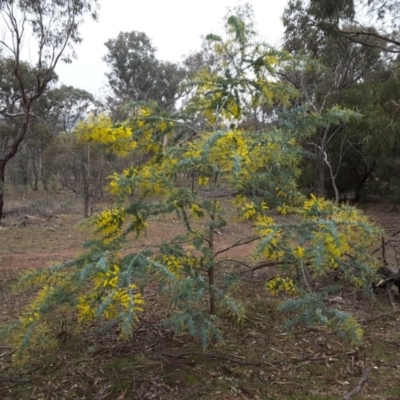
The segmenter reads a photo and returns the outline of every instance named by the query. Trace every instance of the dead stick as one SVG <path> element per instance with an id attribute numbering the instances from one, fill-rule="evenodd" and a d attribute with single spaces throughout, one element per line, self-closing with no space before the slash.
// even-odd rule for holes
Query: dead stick
<path id="1" fill-rule="evenodd" d="M 358 382 L 357 386 L 351 391 L 344 396 L 343 395 L 342 400 L 348 400 L 354 395 L 358 394 L 361 390 L 363 386 L 367 380 L 370 372 L 370 367 L 366 367 L 364 371 L 362 376 Z"/>

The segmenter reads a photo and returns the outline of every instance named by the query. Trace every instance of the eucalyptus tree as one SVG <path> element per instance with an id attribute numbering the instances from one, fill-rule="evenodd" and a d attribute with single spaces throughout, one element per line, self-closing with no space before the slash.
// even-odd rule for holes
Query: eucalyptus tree
<path id="1" fill-rule="evenodd" d="M 143 32 L 134 31 L 130 32 L 120 32 L 116 39 L 109 39 L 105 44 L 107 52 L 103 59 L 110 71 L 106 73 L 108 85 L 112 95 L 107 97 L 107 102 L 116 120 L 128 117 L 120 108 L 126 104 L 139 101 L 156 101 L 161 108 L 169 111 L 173 109 L 180 94 L 179 85 L 185 75 L 185 70 L 181 67 L 174 63 L 161 61 L 156 58 L 156 49 L 152 44 L 150 38 Z"/>
<path id="2" fill-rule="evenodd" d="M 387 53 L 400 53 L 400 38 L 399 29 L 400 3 L 396 0 L 289 0 L 288 9 L 296 10 L 297 17 L 302 19 L 304 23 L 310 27 L 317 28 L 331 35 L 337 35 L 350 42 L 379 49 Z"/>
<path id="3" fill-rule="evenodd" d="M 99 110 L 100 106 L 91 93 L 71 86 L 62 85 L 48 90 L 38 101 L 35 108 L 35 117 L 31 124 L 29 134 L 25 143 L 30 164 L 31 187 L 36 191 L 38 187 L 38 181 L 40 180 L 46 190 L 49 178 L 53 175 L 61 173 L 60 171 L 54 168 L 53 157 L 48 157 L 49 154 L 55 155 L 54 150 L 54 139 L 63 132 L 70 132 L 76 127 L 78 123 L 84 120 L 92 113 Z M 60 166 L 66 169 L 66 164 Z"/>
<path id="4" fill-rule="evenodd" d="M 59 62 L 71 62 L 75 56 L 73 45 L 82 42 L 79 29 L 85 15 L 90 14 L 93 18 L 97 18 L 97 0 L 60 0 L 56 2 L 51 0 L 0 0 L 0 16 L 4 30 L 0 39 L 0 48 L 4 58 L 12 60 L 11 70 L 16 80 L 15 102 L 11 104 L 5 102 L 0 104 L 0 115 L 2 119 L 11 118 L 15 120 L 15 130 L 9 138 L 7 146 L 0 152 L 0 220 L 2 216 L 4 201 L 4 189 L 5 169 L 7 164 L 17 153 L 20 145 L 28 134 L 29 126 L 34 112 L 33 108 L 34 104 L 46 91 L 50 83 L 54 80 L 56 67 Z M 35 50 L 35 56 L 31 55 L 32 62 L 30 64 L 35 77 L 33 86 L 24 73 L 25 66 L 23 45 L 29 36 L 31 48 Z M 13 107 L 19 107 L 15 113 Z"/>
<path id="5" fill-rule="evenodd" d="M 0 153 L 2 160 L 10 151 L 10 147 L 15 141 L 17 133 L 21 129 L 23 122 L 23 110 L 21 104 L 21 94 L 18 81 L 13 71 L 14 62 L 14 58 L 4 58 L 0 60 L 0 104 L 2 105 L 4 113 L 0 116 Z M 7 169 L 9 173 L 8 178 L 14 183 L 20 184 L 26 188 L 29 181 L 29 152 L 28 145 L 24 146 L 25 141 L 18 145 L 17 153 L 9 160 Z M 46 135 L 46 130 L 42 129 L 38 129 L 40 122 L 37 113 L 41 107 L 39 107 L 40 100 L 31 107 L 36 116 L 31 119 L 27 131 L 28 140 L 37 142 L 40 136 L 44 138 Z M 36 70 L 24 61 L 20 66 L 21 73 L 23 77 L 25 85 L 25 92 L 31 94 L 35 93 L 36 83 Z M 3 167 L 5 170 L 5 163 L 3 159 Z M 58 78 L 54 75 L 53 81 Z M 4 182 L 5 177 L 0 181 Z"/>
<path id="6" fill-rule="evenodd" d="M 337 185 L 340 169 L 342 168 L 345 155 L 351 153 L 355 148 L 352 138 L 359 142 L 359 135 L 346 136 L 346 126 L 350 123 L 350 119 L 344 120 L 337 126 L 328 125 L 323 121 L 327 119 L 326 111 L 334 105 L 343 104 L 344 93 L 351 88 L 358 88 L 360 84 L 369 79 L 379 80 L 386 79 L 388 75 L 388 60 L 377 46 L 366 46 L 350 41 L 338 32 L 339 27 L 353 18 L 354 14 L 354 6 L 347 1 L 341 1 L 334 3 L 322 2 L 319 9 L 315 1 L 299 0 L 291 0 L 288 5 L 283 16 L 285 28 L 285 48 L 296 57 L 280 71 L 282 79 L 291 82 L 302 94 L 297 100 L 297 105 L 305 107 L 312 113 L 322 117 L 320 126 L 315 126 L 315 135 L 305 144 L 315 155 L 315 165 L 311 168 L 316 172 L 315 185 L 319 196 L 326 196 L 326 175 L 328 171 L 330 181 L 335 194 L 335 200 L 339 201 L 339 191 Z M 346 105 L 355 110 L 361 110 L 354 102 Z M 370 39 L 370 43 L 378 43 L 378 39 Z M 331 25 L 327 26 L 328 17 Z"/>
<path id="7" fill-rule="evenodd" d="M 381 72 L 377 71 L 362 82 L 348 89 L 343 96 L 343 104 L 348 107 L 357 107 L 362 114 L 362 118 L 349 124 L 346 128 L 346 135 L 351 137 L 352 146 L 344 160 L 343 176 L 352 176 L 351 188 L 354 192 L 357 200 L 360 199 L 361 191 L 389 198 L 398 203 L 400 199 L 398 195 L 400 183 L 397 178 L 398 162 L 400 151 L 400 143 L 398 135 L 400 127 L 399 111 L 400 107 L 399 77 L 396 68 L 396 61 L 387 68 L 392 70 Z"/>
<path id="8" fill-rule="evenodd" d="M 6 178 L 15 183 L 26 186 L 30 183 L 34 191 L 38 189 L 38 182 L 42 182 L 44 188 L 47 189 L 47 182 L 51 174 L 59 172 L 52 169 L 52 161 L 43 155 L 47 147 L 52 148 L 52 140 L 62 132 L 71 132 L 78 122 L 83 120 L 92 112 L 99 107 L 93 96 L 86 91 L 69 86 L 63 85 L 55 88 L 52 82 L 48 89 L 35 103 L 32 107 L 33 117 L 30 121 L 28 130 L 25 140 L 20 144 L 18 152 L 8 164 Z M 18 83 L 12 71 L 13 59 L 2 60 L 0 87 L 0 98 L 3 104 L 7 104 L 14 113 L 20 112 Z M 15 135 L 19 122 L 18 118 L 5 117 L 2 121 L 0 132 L 0 147 L 4 153 Z M 35 87 L 35 73 L 29 65 L 25 64 L 25 70 L 26 82 L 31 82 L 29 87 L 32 92 Z"/>
<path id="9" fill-rule="evenodd" d="M 48 121 L 53 123 L 53 134 L 55 136 L 61 132 L 70 132 L 76 127 L 77 123 L 84 120 L 92 113 L 101 111 L 101 104 L 96 100 L 92 94 L 85 90 L 70 86 L 63 85 L 50 89 L 40 100 L 40 105 L 42 112 L 40 116 L 43 122 Z"/>

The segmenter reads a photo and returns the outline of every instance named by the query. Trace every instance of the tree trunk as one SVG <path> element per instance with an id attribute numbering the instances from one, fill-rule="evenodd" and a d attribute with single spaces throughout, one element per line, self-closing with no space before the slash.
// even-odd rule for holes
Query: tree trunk
<path id="1" fill-rule="evenodd" d="M 215 281 L 215 276 L 214 253 L 214 232 L 216 228 L 215 224 L 216 220 L 215 221 L 217 211 L 216 188 L 218 173 L 215 173 L 213 181 L 213 192 L 214 196 L 213 205 L 211 213 L 211 221 L 209 229 L 209 236 L 208 238 L 209 242 L 210 254 L 212 254 L 210 261 L 209 259 L 208 272 L 209 295 L 210 297 L 210 315 L 216 315 L 216 296 L 214 287 Z"/>
<path id="2" fill-rule="evenodd" d="M 8 150 L 4 156 L 0 161 L 0 222 L 3 216 L 4 198 L 5 169 L 7 162 L 11 160 L 17 153 L 20 145 L 27 133 L 30 115 L 30 103 L 25 104 L 24 116 L 24 120 L 22 126 L 21 126 L 18 134 L 14 140 L 8 148 Z"/>
<path id="3" fill-rule="evenodd" d="M 43 152 L 44 151 L 40 150 L 39 160 L 40 166 L 40 172 L 41 180 L 43 187 L 46 192 L 48 191 L 48 187 L 46 173 L 45 167 L 43 159 Z"/>
<path id="4" fill-rule="evenodd" d="M 215 315 L 216 313 L 216 301 L 214 289 L 214 266 L 210 266 L 208 270 L 208 277 L 210 289 L 209 293 L 210 297 L 210 315 Z"/>
<path id="5" fill-rule="evenodd" d="M 317 196 L 323 198 L 325 197 L 325 170 L 324 153 L 322 149 L 318 149 L 317 160 L 318 177 L 317 178 Z"/>
<path id="6" fill-rule="evenodd" d="M 374 162 L 371 167 L 367 168 L 362 177 L 360 177 L 355 168 L 353 169 L 357 178 L 359 179 L 359 181 L 355 189 L 355 197 L 354 201 L 359 202 L 361 197 L 361 191 L 363 188 L 368 179 L 371 175 L 376 167 L 376 163 Z"/>
<path id="7" fill-rule="evenodd" d="M 328 159 L 326 152 L 324 152 L 324 160 L 329 170 L 331 181 L 332 186 L 334 191 L 335 197 L 335 204 L 338 205 L 339 203 L 339 191 L 337 187 L 336 180 L 336 175 L 334 174 L 332 166 Z"/>
<path id="8" fill-rule="evenodd" d="M 38 175 L 37 171 L 33 168 L 32 173 L 33 171 L 33 173 L 30 177 L 30 185 L 33 191 L 38 191 Z M 32 176 L 33 174 L 33 182 L 32 180 Z"/>
<path id="9" fill-rule="evenodd" d="M 3 219 L 4 196 L 4 192 L 5 176 L 5 172 L 6 162 L 2 160 L 1 162 L 0 160 L 0 224 L 1 222 L 2 217 Z"/>
<path id="10" fill-rule="evenodd" d="M 31 149 L 31 161 L 33 177 L 33 183 L 32 180 L 32 174 L 30 174 L 30 183 L 31 187 L 34 191 L 38 191 L 39 171 L 35 162 L 35 154 L 33 149 Z"/>
<path id="11" fill-rule="evenodd" d="M 83 192 L 84 200 L 84 218 L 88 218 L 89 217 L 90 201 L 90 186 L 86 178 L 86 176 L 84 176 Z"/>
<path id="12" fill-rule="evenodd" d="M 214 289 L 215 271 L 214 260 L 212 257 L 209 261 L 208 272 L 209 295 L 210 297 L 209 301 L 210 311 L 210 315 L 216 315 L 216 298 Z M 210 253 L 213 254 L 214 252 L 213 247 L 214 249 L 214 240 L 215 220 L 216 202 L 214 198 L 214 204 L 212 216 L 212 221 L 210 225 L 209 232 L 209 241 Z"/>

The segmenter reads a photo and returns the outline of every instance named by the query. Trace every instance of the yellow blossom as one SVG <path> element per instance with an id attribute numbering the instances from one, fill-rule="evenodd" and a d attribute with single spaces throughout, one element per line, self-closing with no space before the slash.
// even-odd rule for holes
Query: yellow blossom
<path id="1" fill-rule="evenodd" d="M 294 252 L 295 256 L 299 259 L 302 259 L 304 255 L 305 249 L 303 247 L 299 246 L 297 247 L 296 248 Z"/>
<path id="2" fill-rule="evenodd" d="M 204 176 L 200 176 L 198 179 L 198 184 L 201 186 L 206 186 L 209 182 L 209 177 Z"/>
<path id="3" fill-rule="evenodd" d="M 270 295 L 277 295 L 281 292 L 285 292 L 292 295 L 296 294 L 297 291 L 294 283 L 291 279 L 278 276 L 279 277 L 275 277 L 267 282 L 266 286 L 267 290 L 272 294 Z"/>

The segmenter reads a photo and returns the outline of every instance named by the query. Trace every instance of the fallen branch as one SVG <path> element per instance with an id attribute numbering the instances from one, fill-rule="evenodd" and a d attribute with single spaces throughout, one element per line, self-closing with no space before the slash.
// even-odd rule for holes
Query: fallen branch
<path id="1" fill-rule="evenodd" d="M 342 397 L 342 400 L 348 400 L 354 395 L 358 394 L 361 390 L 363 386 L 367 380 L 370 372 L 370 367 L 366 367 L 364 371 L 362 376 L 358 382 L 357 386 L 351 391 L 346 394 L 346 395 Z"/>

